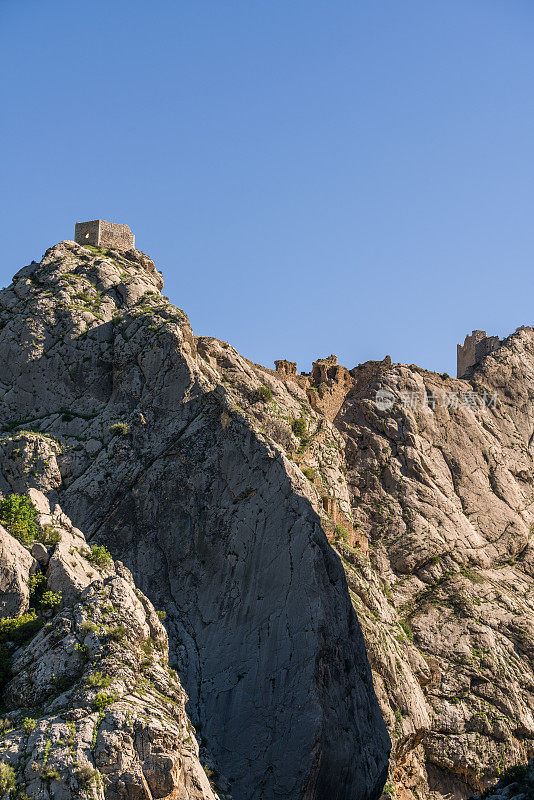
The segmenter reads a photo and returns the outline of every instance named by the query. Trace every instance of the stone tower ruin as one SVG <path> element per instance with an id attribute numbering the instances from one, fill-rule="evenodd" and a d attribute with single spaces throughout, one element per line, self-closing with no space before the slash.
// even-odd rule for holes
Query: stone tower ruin
<path id="1" fill-rule="evenodd" d="M 486 331 L 474 330 L 471 335 L 467 335 L 463 345 L 457 344 L 457 377 L 460 378 L 470 377 L 473 372 L 473 368 L 486 356 L 500 346 L 500 338 L 496 336 L 487 337 Z"/>
<path id="2" fill-rule="evenodd" d="M 107 249 L 129 250 L 135 248 L 135 237 L 128 225 L 112 223 L 99 219 L 94 221 L 80 222 L 75 224 L 75 242 L 81 245 L 90 245 L 96 247 Z"/>

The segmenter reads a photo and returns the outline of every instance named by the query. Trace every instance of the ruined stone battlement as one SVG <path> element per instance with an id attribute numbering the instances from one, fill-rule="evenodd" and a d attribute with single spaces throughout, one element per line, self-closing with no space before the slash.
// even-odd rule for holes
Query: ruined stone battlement
<path id="1" fill-rule="evenodd" d="M 284 359 L 280 359 L 275 361 L 276 372 L 280 373 L 284 375 L 297 375 L 297 363 L 289 361 Z"/>
<path id="2" fill-rule="evenodd" d="M 486 331 L 474 330 L 471 335 L 467 335 L 463 345 L 457 344 L 457 378 L 470 377 L 473 369 L 484 357 L 499 347 L 500 343 L 499 337 L 495 336 L 487 336 Z"/>
<path id="3" fill-rule="evenodd" d="M 89 245 L 107 249 L 130 250 L 135 248 L 135 237 L 128 225 L 124 224 L 111 223 L 104 220 L 97 219 L 85 222 L 80 222 L 75 224 L 75 242 L 81 245 Z"/>

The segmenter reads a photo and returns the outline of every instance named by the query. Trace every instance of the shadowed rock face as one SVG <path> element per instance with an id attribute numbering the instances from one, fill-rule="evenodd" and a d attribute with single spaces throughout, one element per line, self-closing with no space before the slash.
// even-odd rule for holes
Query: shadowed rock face
<path id="1" fill-rule="evenodd" d="M 255 394 L 264 381 L 230 346 L 194 339 L 185 315 L 160 296 L 161 278 L 141 253 L 96 253 L 66 241 L 48 251 L 42 262 L 23 269 L 0 297 L 0 420 L 56 437 L 44 459 L 36 436 L 33 457 L 18 453 L 12 437 L 0 443 L 4 467 L 0 492 L 20 490 L 22 469 L 27 483 L 48 493 L 91 538 L 103 542 L 132 569 L 138 585 L 158 607 L 166 608 L 172 657 L 190 697 L 191 716 L 235 800 L 287 798 L 350 800 L 378 797 L 386 778 L 389 742 L 374 693 L 371 672 L 341 562 L 326 540 L 316 493 L 287 452 L 265 429 L 273 416 Z M 298 418 L 306 401 L 305 392 L 276 381 L 282 413 Z M 238 392 L 227 381 L 226 370 L 240 375 Z"/>
<path id="2" fill-rule="evenodd" d="M 29 552 L 6 532 L 2 532 L 5 553 L 17 554 L 18 577 L 29 595 L 30 569 L 61 604 L 50 611 L 40 610 L 27 639 L 3 652 L 0 694 L 3 709 L 0 768 L 3 776 L 11 769 L 17 796 L 71 799 L 86 795 L 97 800 L 148 799 L 170 797 L 180 800 L 218 800 L 198 759 L 198 747 L 185 711 L 186 696 L 175 673 L 167 665 L 167 635 L 151 603 L 136 589 L 130 572 L 119 562 L 94 565 L 85 539 L 56 504 L 52 512 L 44 495 L 31 489 L 31 498 L 41 510 L 39 524 L 52 526 L 59 541 L 54 546 L 35 548 L 41 561 L 34 564 Z M 16 437 L 20 450 L 30 454 L 35 437 L 31 434 Z M 9 674 L 4 670 L 9 657 Z"/>
<path id="3" fill-rule="evenodd" d="M 358 569 L 358 560 L 346 554 L 348 583 L 360 597 L 356 604 L 376 678 L 375 685 L 393 737 L 399 783 L 406 789 L 463 797 L 488 785 L 506 766 L 525 761 L 534 749 L 534 670 L 534 557 L 530 541 L 534 516 L 532 438 L 534 427 L 534 330 L 519 329 L 477 367 L 470 382 L 450 379 L 425 371 L 396 364 L 378 371 L 373 379 L 356 380 L 333 424 L 343 435 L 343 458 L 354 516 L 371 541 L 372 567 L 364 577 Z M 390 391 L 398 400 L 390 411 L 378 411 L 373 401 L 378 388 Z M 400 398 L 410 392 L 420 399 L 416 408 L 404 408 Z M 379 626 L 362 611 L 366 605 L 380 616 Z M 475 404 L 485 394 L 490 406 Z M 459 395 L 458 407 L 446 404 Z"/>

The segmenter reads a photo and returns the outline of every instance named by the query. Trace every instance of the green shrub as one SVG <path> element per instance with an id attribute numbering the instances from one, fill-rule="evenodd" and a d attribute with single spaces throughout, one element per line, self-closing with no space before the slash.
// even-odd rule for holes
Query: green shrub
<path id="1" fill-rule="evenodd" d="M 344 541 L 348 541 L 349 535 L 347 531 L 342 525 L 336 524 L 335 529 L 335 535 L 337 539 L 343 539 Z"/>
<path id="2" fill-rule="evenodd" d="M 272 400 L 273 396 L 272 390 L 266 386 L 262 385 L 257 390 L 257 394 L 259 399 L 260 399 L 264 402 L 269 402 Z"/>
<path id="3" fill-rule="evenodd" d="M 43 593 L 40 603 L 41 608 L 46 609 L 52 609 L 56 608 L 61 604 L 62 600 L 62 594 L 53 592 L 49 590 Z"/>
<path id="4" fill-rule="evenodd" d="M 29 595 L 30 597 L 30 601 L 35 600 L 41 597 L 44 592 L 47 582 L 46 576 L 41 572 L 37 572 L 30 576 L 29 587 L 30 591 Z"/>
<path id="5" fill-rule="evenodd" d="M 0 690 L 12 678 L 11 669 L 11 653 L 7 643 L 12 642 L 19 646 L 30 639 L 39 631 L 43 624 L 42 620 L 38 619 L 36 612 L 32 609 L 19 617 L 7 618 L 0 620 Z"/>
<path id="6" fill-rule="evenodd" d="M 11 721 L 7 718 L 0 718 L 0 735 L 3 735 L 9 731 L 13 728 L 13 725 Z"/>
<path id="7" fill-rule="evenodd" d="M 156 610 L 156 612 L 160 620 L 164 621 L 165 620 L 167 615 L 165 610 Z"/>
<path id="8" fill-rule="evenodd" d="M 86 676 L 86 684 L 91 687 L 106 688 L 111 684 L 112 680 L 109 676 L 105 676 L 102 671 L 95 671 Z"/>
<path id="9" fill-rule="evenodd" d="M 111 567 L 113 564 L 113 559 L 106 547 L 102 545 L 95 544 L 90 546 L 90 552 L 85 555 L 86 559 L 95 566 L 102 568 Z"/>
<path id="10" fill-rule="evenodd" d="M 24 732 L 28 735 L 34 730 L 37 724 L 37 720 L 33 718 L 25 717 L 22 722 L 21 726 Z"/>
<path id="11" fill-rule="evenodd" d="M 47 781 L 59 781 L 60 777 L 59 772 L 55 769 L 50 768 L 46 766 L 42 771 L 40 776 L 42 780 Z"/>
<path id="12" fill-rule="evenodd" d="M 61 593 L 55 593 L 46 589 L 47 585 L 47 580 L 45 574 L 38 572 L 30 577 L 30 599 L 33 606 L 37 609 L 54 609 L 60 605 L 62 598 Z"/>
<path id="13" fill-rule="evenodd" d="M 402 620 L 401 619 L 400 624 L 405 634 L 409 641 L 413 641 L 414 636 L 412 628 L 410 624 L 406 620 Z"/>
<path id="14" fill-rule="evenodd" d="M 93 702 L 93 708 L 98 711 L 102 711 L 102 710 L 116 701 L 120 698 L 116 692 L 107 692 L 103 691 L 98 693 L 95 698 Z"/>
<path id="15" fill-rule="evenodd" d="M 42 530 L 38 538 L 40 542 L 47 546 L 53 546 L 57 544 L 61 539 L 61 532 L 57 529 L 50 525 L 45 525 Z"/>
<path id="16" fill-rule="evenodd" d="M 123 422 L 118 422 L 110 426 L 109 431 L 112 435 L 127 436 L 130 430 L 128 424 Z"/>
<path id="17" fill-rule="evenodd" d="M 143 651 L 147 656 L 151 656 L 153 654 L 154 650 L 154 643 L 150 636 L 142 645 L 141 648 Z"/>
<path id="18" fill-rule="evenodd" d="M 16 644 L 21 644 L 33 637 L 42 626 L 42 621 L 37 618 L 37 613 L 33 610 L 15 618 L 7 618 L 0 620 L 0 643 L 4 643 L 10 641 Z"/>
<path id="19" fill-rule="evenodd" d="M 307 436 L 307 426 L 305 418 L 301 417 L 292 421 L 292 430 L 294 434 L 298 437 L 302 439 Z"/>
<path id="20" fill-rule="evenodd" d="M 126 633 L 126 628 L 122 623 L 117 625 L 108 627 L 105 628 L 105 635 L 111 639 L 115 641 L 121 641 L 125 637 Z"/>
<path id="21" fill-rule="evenodd" d="M 15 786 L 15 773 L 12 767 L 4 762 L 0 762 L 0 795 L 2 796 L 12 790 Z"/>
<path id="22" fill-rule="evenodd" d="M 37 537 L 38 530 L 36 520 L 38 513 L 27 495 L 11 494 L 0 501 L 0 522 L 8 531 L 13 536 L 23 544 L 28 545 Z"/>
<path id="23" fill-rule="evenodd" d="M 441 374 L 442 379 L 444 379 L 445 380 L 450 378 L 450 375 L 446 372 L 445 372 Z"/>
<path id="24" fill-rule="evenodd" d="M 303 468 L 302 471 L 306 478 L 312 482 L 314 481 L 315 477 L 315 471 L 311 468 Z"/>
<path id="25" fill-rule="evenodd" d="M 90 620 L 86 620 L 80 624 L 79 629 L 82 634 L 87 634 L 98 630 L 98 626 Z"/>
<path id="26" fill-rule="evenodd" d="M 97 780 L 99 772 L 87 765 L 81 767 L 75 772 L 75 776 L 79 784 L 82 789 L 87 789 Z"/>

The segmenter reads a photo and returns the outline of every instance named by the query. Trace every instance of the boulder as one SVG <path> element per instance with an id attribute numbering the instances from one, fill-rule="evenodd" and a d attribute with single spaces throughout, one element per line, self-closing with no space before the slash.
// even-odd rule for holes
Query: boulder
<path id="1" fill-rule="evenodd" d="M 28 610 L 29 604 L 29 576 L 34 564 L 34 559 L 25 547 L 13 537 L 0 524 L 0 617 L 4 618 L 17 616 Z"/>

